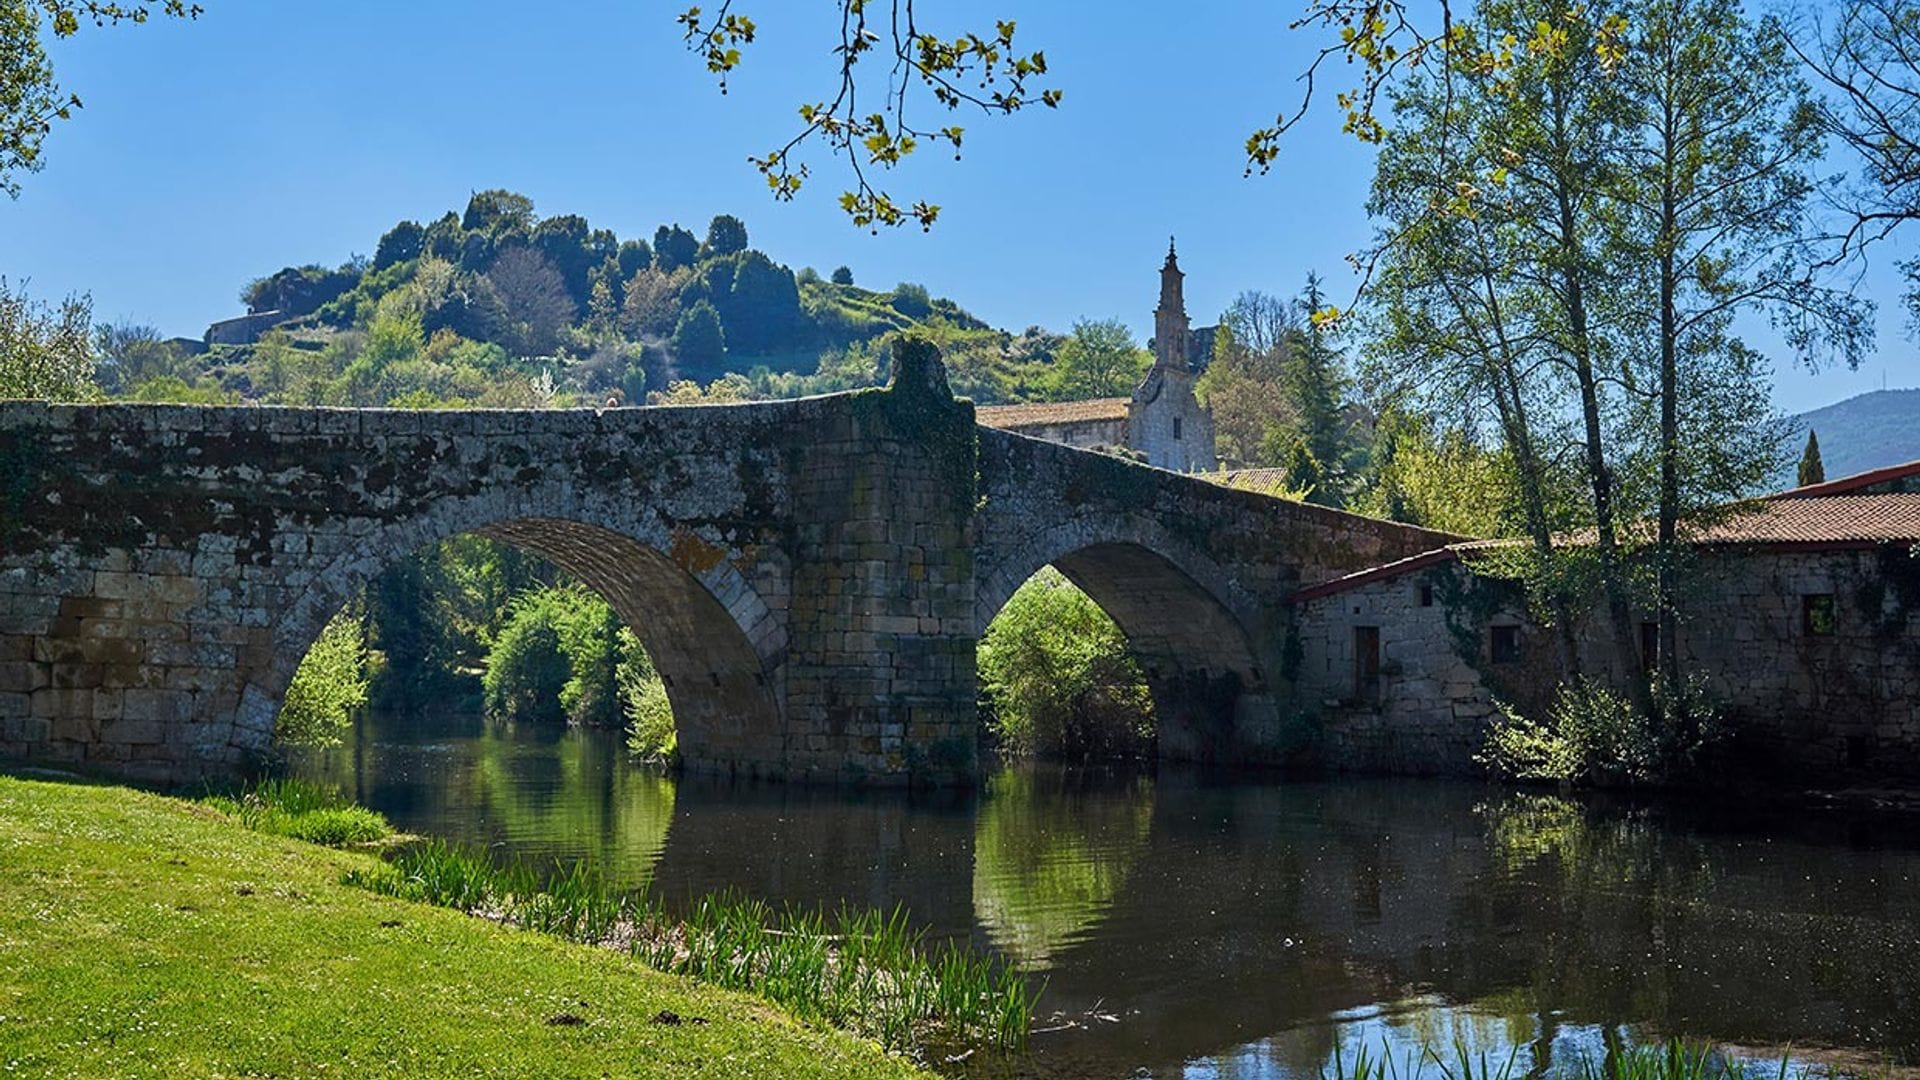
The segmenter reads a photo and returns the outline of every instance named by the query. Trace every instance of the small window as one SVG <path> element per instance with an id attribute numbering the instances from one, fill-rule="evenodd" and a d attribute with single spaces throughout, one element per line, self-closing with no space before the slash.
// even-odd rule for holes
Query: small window
<path id="1" fill-rule="evenodd" d="M 1177 417 L 1172 420 L 1172 438 L 1179 441 L 1182 437 L 1182 419 Z"/>
<path id="2" fill-rule="evenodd" d="M 1806 634 L 1814 636 L 1828 636 L 1835 633 L 1836 625 L 1836 612 L 1833 593 L 1820 593 L 1803 595 L 1803 629 Z"/>
<path id="3" fill-rule="evenodd" d="M 1652 621 L 1647 621 L 1640 624 L 1639 642 L 1640 658 L 1644 669 L 1651 670 L 1658 665 L 1660 657 L 1660 623 Z"/>
<path id="4" fill-rule="evenodd" d="M 1379 628 L 1372 626 L 1355 626 L 1354 631 L 1354 659 L 1355 697 L 1362 701 L 1375 701 L 1379 695 L 1381 677 Z"/>
<path id="5" fill-rule="evenodd" d="M 1513 663 L 1521 660 L 1521 628 L 1517 626 L 1495 626 L 1490 628 L 1490 657 L 1493 663 Z"/>
<path id="6" fill-rule="evenodd" d="M 1418 589 L 1418 601 L 1420 607 L 1432 607 L 1434 602 L 1434 591 L 1431 583 L 1421 583 Z"/>

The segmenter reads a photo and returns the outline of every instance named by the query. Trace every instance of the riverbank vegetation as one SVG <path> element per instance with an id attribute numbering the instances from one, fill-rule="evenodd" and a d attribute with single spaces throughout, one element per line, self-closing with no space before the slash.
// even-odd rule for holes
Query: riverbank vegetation
<path id="1" fill-rule="evenodd" d="M 1076 760 L 1150 757 L 1155 735 L 1153 703 L 1142 672 L 1118 626 L 1089 596 L 1049 566 L 1021 585 L 989 626 L 978 646 L 978 664 L 988 730 L 1004 754 Z"/>
<path id="2" fill-rule="evenodd" d="M 204 804 L 230 817 L 247 829 L 330 847 L 340 847 L 378 842 L 393 836 L 394 830 L 384 815 L 346 800 L 339 793 L 310 782 L 292 778 L 266 779 L 233 795 L 215 795 L 204 799 Z"/>
<path id="3" fill-rule="evenodd" d="M 22 1074 L 100 1075 L 519 1076 L 905 1077 L 917 1071 L 870 1042 L 802 1024 L 750 996 L 659 973 L 630 955 L 578 945 L 342 884 L 346 873 L 381 873 L 384 864 L 366 854 L 328 849 L 246 829 L 207 807 L 119 788 L 0 778 L 0 1003 L 0 1063 Z"/>
<path id="4" fill-rule="evenodd" d="M 437 841 L 403 850 L 387 867 L 351 872 L 346 881 L 385 895 L 452 908 L 573 942 L 621 951 L 657 970 L 765 997 L 797 1016 L 855 1031 L 899 1051 L 992 1049 L 1010 1053 L 1025 1049 L 1034 1001 L 1025 980 L 1012 968 L 954 945 L 929 950 L 899 909 L 890 914 L 843 909 L 830 917 L 819 912 L 775 911 L 762 902 L 728 895 L 698 899 L 683 918 L 672 918 L 652 896 L 621 891 L 582 862 L 542 876 L 525 864 L 507 865 Z"/>

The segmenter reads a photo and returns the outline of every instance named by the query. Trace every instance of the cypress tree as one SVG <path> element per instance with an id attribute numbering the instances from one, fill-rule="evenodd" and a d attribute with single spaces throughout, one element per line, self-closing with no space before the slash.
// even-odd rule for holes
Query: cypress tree
<path id="1" fill-rule="evenodd" d="M 1824 467 L 1816 434 L 1810 429 L 1807 441 L 1798 467 L 1797 482 L 1798 486 L 1806 486 L 1823 483 L 1825 479 Z"/>

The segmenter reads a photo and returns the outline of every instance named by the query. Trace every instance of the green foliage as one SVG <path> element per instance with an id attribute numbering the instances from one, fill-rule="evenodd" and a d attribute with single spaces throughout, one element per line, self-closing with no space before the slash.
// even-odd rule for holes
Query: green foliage
<path id="1" fill-rule="evenodd" d="M 338 791 L 301 780 L 288 778 L 264 781 L 235 797 L 215 796 L 204 800 L 209 806 L 235 819 L 247 829 L 332 847 L 371 843 L 389 838 L 395 831 L 383 815 L 347 801 Z"/>
<path id="2" fill-rule="evenodd" d="M 376 247 L 371 269 L 377 271 L 418 258 L 426 248 L 427 230 L 415 221 L 401 221 L 380 237 Z"/>
<path id="3" fill-rule="evenodd" d="M 680 317 L 675 327 L 672 342 L 676 357 L 685 368 L 716 372 L 726 357 L 726 340 L 719 316 L 713 305 L 703 299 L 686 310 Z"/>
<path id="4" fill-rule="evenodd" d="M 837 267 L 832 271 L 830 279 L 834 285 L 844 286 L 851 286 L 855 284 L 853 273 L 849 267 L 842 265 Z"/>
<path id="5" fill-rule="evenodd" d="M 1011 753 L 1063 757 L 1143 755 L 1154 740 L 1154 710 L 1145 679 L 1118 626 L 1092 600 L 1053 569 L 1045 568 L 1017 590 L 983 635 L 978 650 L 981 685 L 991 712 L 990 727 L 999 743 Z"/>
<path id="6" fill-rule="evenodd" d="M 1478 759 L 1499 776 L 1515 779 L 1601 786 L 1661 784 L 1685 776 L 1722 737 L 1718 711 L 1698 680 L 1684 681 L 1680 695 L 1664 694 L 1656 685 L 1652 711 L 1642 711 L 1627 697 L 1592 679 L 1580 678 L 1561 686 L 1543 721 L 1531 720 L 1504 703 L 1489 729 Z"/>
<path id="7" fill-rule="evenodd" d="M 911 319 L 921 319 L 932 313 L 933 302 L 927 289 L 923 285 L 903 282 L 896 286 L 890 297 L 889 303 L 897 311 Z"/>
<path id="8" fill-rule="evenodd" d="M 1137 384 L 1151 362 L 1151 355 L 1139 347 L 1130 330 L 1118 319 L 1076 320 L 1071 334 L 1055 354 L 1054 369 L 1060 384 L 1061 397 L 1067 399 L 1125 396 Z"/>
<path id="9" fill-rule="evenodd" d="M 324 746 L 337 744 L 352 718 L 352 713 L 366 703 L 368 695 L 367 658 L 359 613 L 344 608 L 326 624 L 296 671 L 287 689 L 275 727 L 275 739 L 289 745 Z"/>
<path id="10" fill-rule="evenodd" d="M 619 686 L 627 712 L 628 727 L 627 748 L 634 757 L 670 766 L 678 760 L 677 731 L 671 705 L 663 681 L 650 671 L 643 677 L 627 666 L 620 670 Z"/>
<path id="11" fill-rule="evenodd" d="M 714 216 L 709 225 L 706 243 L 707 251 L 713 255 L 723 256 L 745 251 L 748 246 L 748 236 L 745 224 L 732 215 L 722 214 Z"/>
<path id="12" fill-rule="evenodd" d="M 1808 486 L 1823 483 L 1825 479 L 1825 472 L 1816 433 L 1810 429 L 1797 470 L 1797 486 Z"/>
<path id="13" fill-rule="evenodd" d="M 653 241 L 654 265 L 664 272 L 693 267 L 697 261 L 699 253 L 699 241 L 692 233 L 675 224 L 671 226 L 661 225 L 656 231 Z"/>
<path id="14" fill-rule="evenodd" d="M 603 599 L 579 586 L 545 587 L 519 596 L 513 602 L 510 615 L 489 653 L 482 682 L 484 706 L 490 715 L 507 718 L 606 726 L 623 722 L 618 670 L 640 647 L 631 633 L 623 633 L 617 616 Z"/>
<path id="15" fill-rule="evenodd" d="M 0 398 L 33 398 L 83 402 L 98 394 L 93 381 L 95 361 L 92 345 L 90 301 L 83 297 L 69 297 L 57 307 L 34 301 L 10 287 L 6 279 L 0 277 Z"/>

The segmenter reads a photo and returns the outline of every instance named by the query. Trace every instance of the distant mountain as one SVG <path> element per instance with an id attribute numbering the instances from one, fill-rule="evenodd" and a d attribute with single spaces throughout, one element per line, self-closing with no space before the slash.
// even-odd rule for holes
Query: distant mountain
<path id="1" fill-rule="evenodd" d="M 1794 417 L 1795 435 L 1793 443 L 1795 463 L 1809 427 L 1817 433 L 1826 477 L 1831 480 L 1856 473 L 1920 459 L 1920 388 L 1868 392 Z M 1795 476 L 1791 463 L 1782 479 L 1781 487 L 1791 487 Z"/>

